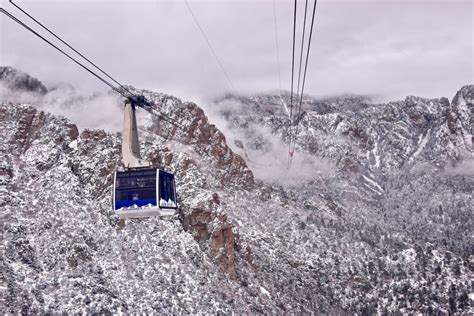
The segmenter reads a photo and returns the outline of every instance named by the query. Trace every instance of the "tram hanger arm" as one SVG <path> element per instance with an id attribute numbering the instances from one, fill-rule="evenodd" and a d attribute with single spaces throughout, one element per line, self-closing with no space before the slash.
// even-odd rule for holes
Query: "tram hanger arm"
<path id="1" fill-rule="evenodd" d="M 152 103 L 147 100 L 143 95 L 134 95 L 127 97 L 127 101 L 134 107 L 138 106 L 139 107 L 146 108 L 150 108 L 152 105 Z"/>

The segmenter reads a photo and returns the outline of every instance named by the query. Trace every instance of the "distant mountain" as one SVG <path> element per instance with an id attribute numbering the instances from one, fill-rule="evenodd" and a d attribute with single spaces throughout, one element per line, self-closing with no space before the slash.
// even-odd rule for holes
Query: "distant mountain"
<path id="1" fill-rule="evenodd" d="M 109 214 L 113 171 L 120 163 L 120 135 L 97 130 L 80 130 L 67 119 L 39 111 L 32 106 L 13 103 L 2 96 L 0 108 L 0 207 L 4 224 L 2 274 L 6 288 L 0 310 L 7 313 L 226 313 L 250 314 L 261 313 L 389 314 L 393 313 L 462 314 L 472 313 L 472 198 L 473 176 L 459 167 L 472 158 L 472 125 L 466 120 L 473 106 L 473 85 L 461 89 L 451 103 L 447 99 L 431 100 L 413 97 L 386 104 L 374 104 L 366 97 L 348 96 L 319 100 L 305 96 L 296 153 L 291 171 L 286 170 L 288 131 L 288 117 L 278 96 L 228 97 L 216 103 L 229 126 L 224 133 L 211 124 L 200 106 L 160 93 L 136 89 L 155 104 L 147 115 L 148 124 L 141 129 L 141 149 L 147 159 L 176 174 L 179 214 L 171 219 L 118 220 Z M 172 125 L 160 118 L 163 113 L 180 125 Z"/>
<path id="2" fill-rule="evenodd" d="M 472 214 L 474 207 L 472 196 L 473 176 L 457 167 L 473 160 L 474 100 L 474 86 L 466 86 L 459 90 L 451 103 L 446 98 L 436 99 L 427 99 L 411 96 L 402 101 L 379 104 L 372 103 L 369 98 L 357 96 L 336 97 L 319 100 L 308 97 L 304 98 L 301 117 L 294 120 L 299 120 L 296 156 L 313 158 L 334 166 L 337 177 L 329 177 L 304 179 L 292 187 L 292 192 L 308 205 L 323 192 L 348 208 L 362 207 L 362 212 L 369 210 L 392 230 L 408 233 L 416 238 L 435 243 L 461 254 L 468 255 L 473 253 L 473 241 L 469 236 L 474 224 Z M 285 145 L 290 137 L 289 120 L 285 105 L 289 107 L 291 97 L 285 93 L 281 98 L 275 95 L 260 95 L 249 97 L 237 97 L 229 96 L 217 102 L 217 107 L 228 122 L 230 129 L 243 136 L 239 144 L 234 149 L 243 156 L 253 169 L 262 169 L 255 159 L 273 152 L 275 145 L 268 142 L 267 132 L 277 137 Z M 319 169 L 318 163 L 308 160 L 302 163 L 308 168 Z M 279 154 L 288 157 L 288 150 Z M 286 159 L 277 156 L 276 160 Z"/>
<path id="3" fill-rule="evenodd" d="M 11 67 L 0 66 L 0 82 L 5 85 L 9 89 L 14 90 L 20 92 L 29 92 L 38 93 L 43 95 L 47 93 L 47 88 L 37 79 L 32 77 L 26 73 L 20 71 Z"/>

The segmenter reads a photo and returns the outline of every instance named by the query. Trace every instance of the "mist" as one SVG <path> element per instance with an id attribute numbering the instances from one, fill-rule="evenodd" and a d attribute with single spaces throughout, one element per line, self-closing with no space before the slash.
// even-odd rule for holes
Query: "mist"
<path id="1" fill-rule="evenodd" d="M 227 80 L 194 22 L 183 1 L 45 1 L 18 0 L 17 3 L 100 66 L 121 83 L 173 95 L 185 101 L 193 101 L 204 108 L 211 122 L 224 132 L 230 147 L 245 158 L 257 178 L 291 184 L 293 179 L 310 178 L 333 169 L 330 164 L 302 154 L 296 155 L 293 164 L 300 167 L 287 173 L 287 145 L 265 128 L 256 126 L 250 128 L 267 142 L 265 149 L 255 149 L 245 143 L 246 136 L 243 131 L 232 129 L 219 113 L 225 106 L 239 111 L 240 104 L 216 104 L 214 100 L 227 93 L 249 94 L 290 89 L 292 48 L 292 1 L 276 1 L 276 34 L 273 14 L 273 1 L 188 1 L 227 72 L 231 82 Z M 350 93 L 375 96 L 382 100 L 404 99 L 408 95 L 451 98 L 461 86 L 473 82 L 473 1 L 373 1 L 369 0 L 341 1 L 318 1 L 305 93 L 317 97 Z M 109 132 L 120 132 L 122 122 L 122 102 L 109 92 L 109 88 L 78 66 L 1 14 L 0 19 L 0 64 L 12 66 L 28 73 L 53 89 L 42 97 L 26 94 L 14 96 L 34 105 L 39 109 L 67 117 L 80 128 L 103 129 Z M 34 28 L 39 28 L 5 0 L 1 6 Z M 280 60 L 277 59 L 275 35 L 277 35 Z M 299 5 L 298 17 L 302 18 L 303 6 Z M 145 114 L 138 112 L 138 119 L 143 120 Z M 243 149 L 235 144 L 243 141 Z"/>
<path id="2" fill-rule="evenodd" d="M 10 102 L 30 104 L 41 111 L 65 117 L 77 126 L 80 131 L 87 129 L 102 129 L 111 133 L 120 132 L 122 128 L 123 112 L 123 103 L 118 96 L 108 93 L 97 93 L 84 95 L 76 90 L 70 85 L 65 84 L 61 84 L 49 89 L 45 95 L 41 95 L 36 93 L 14 90 L 9 89 L 0 83 L 0 95 L 2 100 L 6 100 Z"/>
<path id="3" fill-rule="evenodd" d="M 56 32 L 122 83 L 174 95 L 183 99 L 209 99 L 227 92 L 250 93 L 279 90 L 278 65 L 281 73 L 281 89 L 289 90 L 291 78 L 292 1 L 276 1 L 276 14 L 280 60 L 278 64 L 272 1 L 188 1 L 232 81 L 231 87 L 194 22 L 183 1 L 45 1 L 18 0 L 18 4 Z M 408 95 L 427 97 L 450 97 L 462 86 L 473 82 L 473 13 L 472 1 L 447 0 L 443 1 L 374 1 L 370 0 L 340 1 L 318 1 L 313 41 L 308 68 L 306 92 L 312 96 L 333 95 L 344 93 L 380 95 L 387 99 L 401 99 Z M 0 64 L 11 65 L 39 78 L 48 86 L 58 82 L 70 82 L 77 89 L 90 94 L 99 91 L 104 93 L 108 88 L 81 68 L 1 14 Z M 4 0 L 3 7 L 35 28 L 25 16 Z M 300 5 L 298 18 L 302 18 L 303 5 Z"/>
<path id="4" fill-rule="evenodd" d="M 222 112 L 231 112 L 235 114 L 241 113 L 244 107 L 241 103 L 235 100 L 223 100 L 218 102 L 204 101 L 199 105 L 204 109 L 210 122 L 222 131 L 226 138 L 227 144 L 234 152 L 238 154 L 246 161 L 247 165 L 252 171 L 255 177 L 268 183 L 274 183 L 287 187 L 300 184 L 321 177 L 328 177 L 333 176 L 336 171 L 335 165 L 330 161 L 318 158 L 306 152 L 298 152 L 294 155 L 291 168 L 288 163 L 288 144 L 284 143 L 280 136 L 275 134 L 267 127 L 255 124 L 251 124 L 245 129 L 241 129 L 232 127 L 229 121 L 224 118 Z M 255 140 L 261 141 L 257 149 L 255 145 Z"/>
<path id="5" fill-rule="evenodd" d="M 474 176 L 474 157 L 473 157 L 466 159 L 462 160 L 454 166 L 448 168 L 446 171 L 447 174 L 454 175 Z"/>

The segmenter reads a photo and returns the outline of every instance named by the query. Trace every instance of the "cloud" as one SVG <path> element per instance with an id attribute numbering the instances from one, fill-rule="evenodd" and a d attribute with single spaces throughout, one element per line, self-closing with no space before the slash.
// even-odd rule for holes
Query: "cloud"
<path id="1" fill-rule="evenodd" d="M 315 95 L 332 95 L 340 93 L 382 94 L 390 98 L 402 98 L 407 95 L 417 95 L 429 97 L 452 96 L 459 87 L 473 81 L 472 1 L 319 1 L 306 85 L 306 92 Z M 182 1 L 93 1 L 55 2 L 21 1 L 23 7 L 124 84 L 172 94 L 181 97 L 211 98 L 230 90 L 226 79 Z M 274 90 L 278 88 L 277 64 L 272 1 L 190 1 L 191 6 L 238 91 L 251 92 Z M 90 92 L 109 89 L 85 71 L 3 16 L 0 18 L 2 63 L 20 68 L 50 85 L 59 82 L 71 82 L 78 90 Z M 288 91 L 291 77 L 292 7 L 289 1 L 276 1 L 282 85 Z M 19 11 L 6 3 L 7 9 L 33 26 Z"/>
<path id="2" fill-rule="evenodd" d="M 448 174 L 455 175 L 459 175 L 474 176 L 474 158 L 468 158 L 470 159 L 465 159 L 460 162 L 456 165 L 447 169 L 446 171 Z"/>
<path id="3" fill-rule="evenodd" d="M 288 165 L 288 144 L 283 143 L 281 139 L 277 136 L 272 134 L 268 128 L 254 125 L 249 128 L 259 139 L 265 140 L 265 146 L 261 149 L 254 149 L 249 146 L 248 138 L 234 138 L 244 141 L 245 147 L 241 152 L 248 165 L 256 177 L 266 182 L 275 183 L 285 186 L 301 185 L 308 181 L 312 181 L 318 178 L 324 177 L 326 178 L 334 174 L 336 169 L 329 161 L 318 158 L 305 152 L 295 151 L 291 165 Z M 238 148 L 233 149 L 239 152 Z"/>
<path id="4" fill-rule="evenodd" d="M 0 94 L 3 100 L 19 103 L 26 103 L 31 105 L 42 111 L 66 117 L 72 122 L 77 125 L 80 130 L 87 129 L 103 129 L 109 132 L 121 132 L 123 116 L 122 103 L 117 96 L 103 93 L 97 93 L 85 96 L 76 91 L 71 85 L 60 85 L 50 89 L 46 95 L 40 95 L 36 93 L 12 91 L 0 83 Z"/>
<path id="5" fill-rule="evenodd" d="M 303 183 L 317 179 L 322 177 L 326 178 L 334 175 L 336 168 L 333 164 L 326 160 L 321 159 L 307 153 L 296 151 L 293 160 L 291 168 L 288 168 L 288 144 L 284 143 L 279 135 L 273 134 L 269 128 L 265 126 L 257 124 L 251 124 L 246 128 L 242 129 L 233 127 L 224 115 L 230 115 L 233 117 L 237 117 L 245 112 L 245 106 L 236 100 L 223 100 L 217 103 L 209 102 L 203 102 L 203 107 L 209 119 L 210 123 L 214 124 L 224 133 L 228 145 L 234 152 L 238 154 L 244 159 L 256 178 L 269 183 L 274 183 L 285 186 L 301 185 Z"/>

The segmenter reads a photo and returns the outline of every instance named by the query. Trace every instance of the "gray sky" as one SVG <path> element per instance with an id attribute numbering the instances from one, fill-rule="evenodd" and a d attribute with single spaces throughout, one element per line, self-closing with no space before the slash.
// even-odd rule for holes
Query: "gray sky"
<path id="1" fill-rule="evenodd" d="M 315 32 L 312 44 L 306 88 L 307 93 L 318 96 L 348 93 L 379 95 L 386 99 L 396 99 L 411 94 L 429 97 L 453 96 L 462 85 L 474 83 L 473 72 L 473 1 L 349 1 L 319 0 L 316 13 Z M 183 99 L 203 99 L 219 95 L 229 90 L 229 85 L 196 26 L 183 1 L 68 1 L 16 0 L 16 2 L 123 83 L 172 94 Z M 253 1 L 225 0 L 205 1 L 189 0 L 190 5 L 207 34 L 237 90 L 245 92 L 264 92 L 278 89 L 278 82 L 272 1 Z M 49 85 L 66 81 L 84 92 L 104 91 L 108 88 L 82 69 L 1 14 L 0 19 L 1 31 L 0 64 L 13 66 L 29 73 Z M 282 87 L 289 91 L 291 70 L 292 1 L 276 1 Z M 31 25 L 27 18 L 5 0 L 1 0 L 2 6 Z M 300 10 L 305 2 L 300 0 Z"/>

